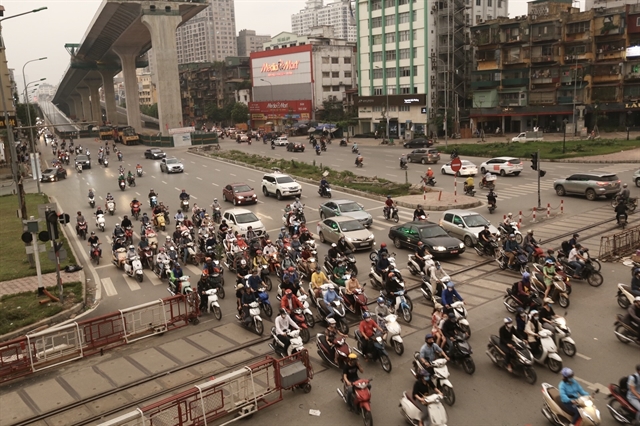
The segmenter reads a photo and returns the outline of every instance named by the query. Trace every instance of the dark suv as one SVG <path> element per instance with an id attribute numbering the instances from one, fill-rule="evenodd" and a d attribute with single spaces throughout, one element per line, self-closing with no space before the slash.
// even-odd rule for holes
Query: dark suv
<path id="1" fill-rule="evenodd" d="M 86 168 L 90 169 L 91 167 L 91 162 L 88 156 L 83 154 L 81 154 L 76 156 L 75 161 L 75 165 L 81 165 L 83 169 Z"/>
<path id="2" fill-rule="evenodd" d="M 440 159 L 440 154 L 436 148 L 422 148 L 411 151 L 411 153 L 407 155 L 407 159 L 409 163 L 418 162 L 425 164 L 429 163 L 436 164 Z"/>

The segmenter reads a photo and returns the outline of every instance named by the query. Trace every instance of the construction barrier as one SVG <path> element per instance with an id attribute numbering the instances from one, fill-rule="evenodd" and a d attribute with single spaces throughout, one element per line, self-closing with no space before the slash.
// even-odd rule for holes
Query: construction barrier
<path id="1" fill-rule="evenodd" d="M 26 335 L 10 341 L 0 343 L 0 382 L 4 382 L 92 355 L 106 350 L 188 325 L 190 321 L 197 320 L 198 305 L 191 303 L 181 294 L 82 321 L 74 322 L 58 327 L 53 327 L 40 332 Z"/>
<path id="2" fill-rule="evenodd" d="M 602 236 L 601 239 L 599 255 L 598 259 L 605 260 L 610 260 L 634 253 L 640 246 L 640 225 L 631 227 L 621 232 L 608 236 Z"/>
<path id="3" fill-rule="evenodd" d="M 252 415 L 259 411 L 283 400 L 282 390 L 301 387 L 306 393 L 312 389 L 309 381 L 314 377 L 307 350 L 297 353 L 279 360 L 270 357 L 240 369 L 197 385 L 185 391 L 152 404 L 135 410 L 99 425 L 102 426 L 123 426 L 172 425 L 176 426 L 218 424 L 225 425 Z"/>

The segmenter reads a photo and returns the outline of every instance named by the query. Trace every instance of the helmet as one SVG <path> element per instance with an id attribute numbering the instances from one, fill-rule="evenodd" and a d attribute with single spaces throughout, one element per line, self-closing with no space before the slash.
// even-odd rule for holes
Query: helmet
<path id="1" fill-rule="evenodd" d="M 573 236 L 573 238 L 578 238 L 580 235 L 578 233 L 574 233 Z"/>
<path id="2" fill-rule="evenodd" d="M 288 270 L 288 272 L 294 272 L 295 270 L 295 268 L 293 267 L 289 267 Z"/>
<path id="3" fill-rule="evenodd" d="M 92 236 L 95 235 L 95 232 L 92 231 L 91 234 Z"/>
<path id="4" fill-rule="evenodd" d="M 290 289 L 286 289 L 285 292 L 286 295 L 288 295 L 292 294 L 292 290 Z"/>
<path id="5" fill-rule="evenodd" d="M 120 228 L 120 224 L 116 223 L 115 226 L 115 228 Z"/>
<path id="6" fill-rule="evenodd" d="M 336 243 L 332 243 L 331 246 L 332 247 L 334 248 L 337 247 Z"/>
<path id="7" fill-rule="evenodd" d="M 383 242 L 383 243 L 380 244 L 381 249 L 382 248 L 386 248 L 387 244 Z"/>
<path id="8" fill-rule="evenodd" d="M 515 238 L 515 234 L 511 234 L 510 233 L 509 238 Z"/>
<path id="9" fill-rule="evenodd" d="M 448 313 L 448 318 L 452 320 L 456 318 L 456 317 L 455 313 L 451 312 Z"/>
<path id="10" fill-rule="evenodd" d="M 569 378 L 573 377 L 574 373 L 573 370 L 567 367 L 564 367 L 561 371 L 561 375 L 565 378 Z"/>
<path id="11" fill-rule="evenodd" d="M 428 171 L 432 170 L 429 166 Z"/>
<path id="12" fill-rule="evenodd" d="M 296 196 L 295 201 L 298 202 L 299 200 L 298 196 L 297 198 Z"/>
<path id="13" fill-rule="evenodd" d="M 348 359 L 352 360 L 356 360 L 357 358 L 357 354 L 353 353 L 351 353 L 348 355 Z"/>
<path id="14" fill-rule="evenodd" d="M 453 288 L 455 284 L 451 281 L 450 280 L 447 284 L 447 288 Z"/>
<path id="15" fill-rule="evenodd" d="M 242 259 L 240 263 L 241 263 L 242 266 L 246 265 L 246 260 L 244 259 Z"/>
<path id="16" fill-rule="evenodd" d="M 524 272 L 522 275 L 522 279 L 527 281 L 531 279 L 530 278 L 531 276 L 529 272 Z"/>
<path id="17" fill-rule="evenodd" d="M 219 200 L 216 198 L 214 198 L 213 201 L 216 202 Z"/>
<path id="18" fill-rule="evenodd" d="M 281 231 L 285 231 L 287 229 L 285 227 L 281 227 Z"/>
<path id="19" fill-rule="evenodd" d="M 428 379 L 429 375 L 428 371 L 426 370 L 419 370 L 417 373 L 416 377 L 419 379 L 423 378 Z"/>
<path id="20" fill-rule="evenodd" d="M 545 263 L 548 264 L 553 264 L 553 260 L 551 259 L 546 259 Z"/>
<path id="21" fill-rule="evenodd" d="M 391 195 L 387 195 L 386 197 L 387 199 L 391 199 L 392 198 Z"/>
<path id="22" fill-rule="evenodd" d="M 489 225 L 484 225 L 484 229 L 488 229 L 487 230 L 489 229 Z"/>
<path id="23" fill-rule="evenodd" d="M 517 307 L 516 310 L 516 314 L 519 315 L 523 313 L 524 313 L 524 309 L 521 307 Z"/>
<path id="24" fill-rule="evenodd" d="M 77 215 L 81 215 L 81 211 L 79 211 L 78 210 Z"/>
<path id="25" fill-rule="evenodd" d="M 268 245 L 271 244 L 271 240 L 266 240 L 266 244 Z"/>
<path id="26" fill-rule="evenodd" d="M 165 248 L 164 247 L 160 247 L 159 251 L 161 252 L 165 252 Z"/>
<path id="27" fill-rule="evenodd" d="M 365 311 L 362 315 L 362 318 L 364 319 L 368 319 L 372 316 L 368 313 L 370 312 Z"/>
<path id="28" fill-rule="evenodd" d="M 640 296 L 636 296 L 634 299 L 634 302 L 640 302 Z"/>
<path id="29" fill-rule="evenodd" d="M 433 334 L 430 333 L 425 336 L 425 341 L 430 340 L 428 339 L 432 339 L 434 338 Z"/>
<path id="30" fill-rule="evenodd" d="M 380 304 L 384 304 L 385 302 L 384 298 L 382 297 L 378 297 L 377 299 L 377 303 Z"/>
<path id="31" fill-rule="evenodd" d="M 244 288 L 244 285 L 243 284 L 239 284 L 236 286 L 236 290 L 240 290 Z"/>
<path id="32" fill-rule="evenodd" d="M 624 183 L 623 186 L 623 188 L 627 188 L 628 184 L 627 186 L 627 183 Z"/>
<path id="33" fill-rule="evenodd" d="M 512 323 L 512 319 L 509 317 L 505 317 L 507 318 L 503 318 L 505 319 L 503 320 L 505 324 L 510 324 Z"/>
<path id="34" fill-rule="evenodd" d="M 130 249 L 128 250 L 133 250 L 136 248 L 132 245 L 131 244 L 128 248 Z"/>
<path id="35" fill-rule="evenodd" d="M 526 232 L 529 234 L 533 234 L 533 230 L 530 229 Z"/>
<path id="36" fill-rule="evenodd" d="M 279 311 L 280 315 L 286 314 L 287 313 L 285 309 L 281 308 Z"/>
<path id="37" fill-rule="evenodd" d="M 332 318 L 329 318 L 325 321 L 330 325 L 334 325 L 336 324 L 336 320 Z"/>
<path id="38" fill-rule="evenodd" d="M 536 315 L 538 315 L 538 311 L 537 310 L 533 310 L 528 314 L 532 317 Z"/>
<path id="39" fill-rule="evenodd" d="M 507 216 L 510 217 L 514 216 L 513 215 L 510 211 Z"/>
<path id="40" fill-rule="evenodd" d="M 417 245 L 419 246 L 423 245 L 423 242 L 422 241 L 418 241 Z"/>
<path id="41" fill-rule="evenodd" d="M 174 262 L 174 266 L 177 268 L 179 268 L 182 266 L 180 264 L 176 262 L 175 264 Z"/>

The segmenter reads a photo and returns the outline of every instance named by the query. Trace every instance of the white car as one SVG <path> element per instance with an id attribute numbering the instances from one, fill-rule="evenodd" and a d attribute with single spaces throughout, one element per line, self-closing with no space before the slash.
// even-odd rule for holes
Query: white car
<path id="1" fill-rule="evenodd" d="M 258 236 L 262 236 L 266 234 L 266 228 L 254 213 L 249 210 L 240 208 L 234 208 L 224 212 L 223 217 L 229 226 L 234 232 L 238 232 L 241 236 L 245 236 L 248 227 L 251 226 Z"/>
<path id="2" fill-rule="evenodd" d="M 456 174 L 459 176 L 474 176 L 478 174 L 478 170 L 476 165 L 467 160 L 461 160 L 462 165 L 460 171 Z M 443 175 L 446 174 L 454 175 L 455 174 L 451 168 L 451 162 L 448 162 L 441 167 L 441 172 Z"/>
<path id="3" fill-rule="evenodd" d="M 173 173 L 180 173 L 184 172 L 184 167 L 182 163 L 178 159 L 174 157 L 168 158 L 163 158 L 161 162 L 160 167 L 162 172 Z"/>
<path id="4" fill-rule="evenodd" d="M 285 197 L 300 196 L 302 191 L 301 185 L 288 175 L 276 172 L 277 173 L 264 174 L 262 181 L 262 191 L 265 197 L 268 197 L 270 194 L 274 194 L 278 200 L 280 200 Z"/>
<path id="5" fill-rule="evenodd" d="M 288 137 L 279 137 L 274 140 L 274 145 L 277 146 L 286 146 L 289 142 L 287 138 Z"/>
<path id="6" fill-rule="evenodd" d="M 495 174 L 500 174 L 501 176 L 510 175 L 518 176 L 523 171 L 523 164 L 519 158 L 511 157 L 497 157 L 483 162 L 480 166 L 480 171 L 483 176 L 487 172 Z"/>

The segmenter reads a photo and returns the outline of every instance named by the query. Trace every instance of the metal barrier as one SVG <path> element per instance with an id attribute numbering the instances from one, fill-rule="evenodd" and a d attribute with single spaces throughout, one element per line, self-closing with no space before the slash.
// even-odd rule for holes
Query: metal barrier
<path id="1" fill-rule="evenodd" d="M 313 373 L 306 350 L 279 360 L 270 357 L 235 371 L 195 386 L 189 390 L 128 413 L 101 424 L 101 426 L 137 426 L 158 425 L 167 426 L 206 425 L 229 416 L 236 415 L 221 423 L 215 423 L 221 426 L 252 415 L 258 411 L 283 400 L 282 390 L 310 381 Z M 295 385 L 282 383 L 286 380 L 283 376 L 284 368 L 297 363 L 304 377 L 300 376 Z"/>
<path id="2" fill-rule="evenodd" d="M 0 343 L 0 382 L 8 381 L 48 368 L 56 366 L 89 356 L 117 346 L 126 344 L 158 334 L 188 325 L 190 321 L 197 322 L 198 305 L 190 304 L 187 298 L 181 295 L 176 295 L 95 318 L 74 322 L 58 327 L 53 327 L 37 333 L 29 334 L 7 342 Z"/>
<path id="3" fill-rule="evenodd" d="M 640 225 L 638 225 L 627 229 L 621 232 L 608 236 L 602 236 L 601 239 L 599 255 L 599 259 L 607 260 L 626 255 L 635 251 L 640 247 Z"/>

